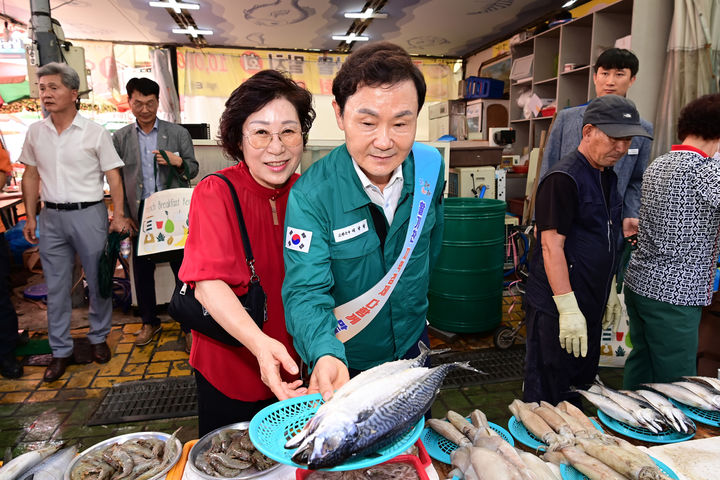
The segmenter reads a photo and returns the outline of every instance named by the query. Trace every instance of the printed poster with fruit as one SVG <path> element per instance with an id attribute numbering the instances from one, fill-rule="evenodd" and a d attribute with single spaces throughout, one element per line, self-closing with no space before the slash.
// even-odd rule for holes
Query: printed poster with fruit
<path id="1" fill-rule="evenodd" d="M 138 256 L 162 253 L 184 248 L 188 233 L 188 216 L 193 188 L 175 188 L 154 193 L 145 200 L 144 210 L 139 228 L 138 251 Z"/>
<path id="2" fill-rule="evenodd" d="M 622 314 L 617 331 L 613 332 L 610 328 L 606 329 L 601 332 L 601 345 L 599 365 L 605 367 L 615 367 L 620 368 L 624 367 L 627 357 L 633 349 L 629 333 L 629 319 L 626 308 L 623 293 L 618 295 L 622 309 Z"/>

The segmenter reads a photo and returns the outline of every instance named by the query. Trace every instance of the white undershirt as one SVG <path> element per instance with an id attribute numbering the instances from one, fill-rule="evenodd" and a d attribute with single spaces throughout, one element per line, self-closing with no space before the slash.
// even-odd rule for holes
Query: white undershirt
<path id="1" fill-rule="evenodd" d="M 402 190 L 404 179 L 402 172 L 402 165 L 400 165 L 394 170 L 388 183 L 382 191 L 368 179 L 355 160 L 352 159 L 353 166 L 363 186 L 364 190 L 372 202 L 382 208 L 389 225 L 391 225 L 395 214 Z"/>

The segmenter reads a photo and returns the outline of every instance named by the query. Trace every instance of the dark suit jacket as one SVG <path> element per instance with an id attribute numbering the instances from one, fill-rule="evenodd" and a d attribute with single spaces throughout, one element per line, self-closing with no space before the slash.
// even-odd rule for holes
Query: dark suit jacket
<path id="1" fill-rule="evenodd" d="M 124 163 L 122 171 L 125 200 L 125 214 L 138 222 L 138 212 L 142 196 L 142 185 L 143 179 L 136 123 L 134 122 L 113 133 L 113 142 L 116 150 Z M 158 119 L 157 149 L 175 152 L 185 161 L 186 169 L 181 173 L 182 181 L 180 182 L 173 178 L 170 188 L 189 187 L 191 179 L 198 174 L 199 165 L 195 158 L 191 137 L 188 131 L 182 126 Z M 156 183 L 165 187 L 169 173 L 169 169 L 175 167 L 158 165 Z"/>

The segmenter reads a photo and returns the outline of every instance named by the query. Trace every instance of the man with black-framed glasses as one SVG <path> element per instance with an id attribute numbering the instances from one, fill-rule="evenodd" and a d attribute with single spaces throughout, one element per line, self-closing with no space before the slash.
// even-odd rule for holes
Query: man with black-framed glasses
<path id="1" fill-rule="evenodd" d="M 168 188 L 187 187 L 191 179 L 197 175 L 199 166 L 195 158 L 191 135 L 184 127 L 157 118 L 159 103 L 159 84 L 147 78 L 131 78 L 126 85 L 129 105 L 137 121 L 115 132 L 113 139 L 115 148 L 125 164 L 122 170 L 125 194 L 126 211 L 137 226 L 145 199 L 155 192 L 165 189 L 169 175 L 173 177 Z M 135 341 L 136 346 L 147 345 L 161 330 L 161 324 L 156 312 L 155 277 L 155 262 L 147 257 L 138 257 L 134 248 L 132 256 L 136 296 L 143 325 Z M 177 283 L 182 261 L 180 257 L 169 262 Z M 170 169 L 176 169 L 184 184 L 171 174 Z M 189 351 L 190 334 L 186 331 L 186 350 Z M 167 156 L 167 162 L 163 157 L 161 151 Z"/>

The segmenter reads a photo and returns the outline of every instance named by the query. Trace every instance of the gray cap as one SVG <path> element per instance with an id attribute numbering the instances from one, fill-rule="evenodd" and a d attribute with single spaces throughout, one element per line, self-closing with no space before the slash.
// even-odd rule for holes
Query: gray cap
<path id="1" fill-rule="evenodd" d="M 594 99 L 590 102 L 585 111 L 583 118 L 583 125 L 590 124 L 597 127 L 610 137 L 619 138 L 638 136 L 646 137 L 652 139 L 652 137 L 641 124 L 639 114 L 633 102 L 624 97 L 616 95 L 606 95 Z"/>

